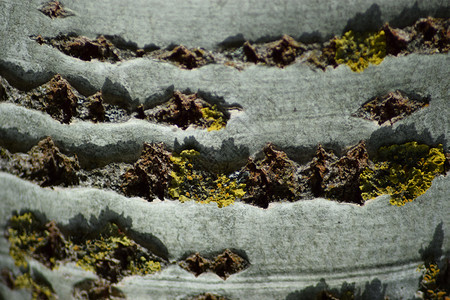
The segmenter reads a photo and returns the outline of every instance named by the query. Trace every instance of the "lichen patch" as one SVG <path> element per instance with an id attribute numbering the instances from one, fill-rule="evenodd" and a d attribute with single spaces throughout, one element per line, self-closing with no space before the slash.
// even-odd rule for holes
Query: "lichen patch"
<path id="1" fill-rule="evenodd" d="M 54 221 L 43 223 L 31 213 L 26 213 L 19 215 L 14 215 L 9 221 L 5 236 L 10 244 L 10 255 L 14 260 L 16 265 L 27 269 L 29 256 L 33 258 L 52 270 L 61 263 L 74 262 L 85 270 L 93 272 L 103 279 L 111 283 L 116 283 L 126 276 L 133 275 L 138 275 L 142 276 L 160 271 L 162 260 L 132 240 L 114 223 L 108 223 L 95 238 L 80 241 L 74 236 L 64 236 Z"/>
<path id="2" fill-rule="evenodd" d="M 444 167 L 446 159 L 442 146 L 433 147 L 415 142 L 410 142 L 400 145 L 394 145 L 380 148 L 374 162 L 371 166 L 365 168 L 360 177 L 360 190 L 364 201 L 371 199 L 383 194 L 388 194 L 391 196 L 390 203 L 398 206 L 402 206 L 423 194 L 431 187 L 432 181 L 437 175 L 444 174 Z"/>

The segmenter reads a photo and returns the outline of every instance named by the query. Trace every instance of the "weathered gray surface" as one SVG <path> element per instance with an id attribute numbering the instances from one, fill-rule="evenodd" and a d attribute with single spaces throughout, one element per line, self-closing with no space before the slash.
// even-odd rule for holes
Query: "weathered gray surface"
<path id="1" fill-rule="evenodd" d="M 448 4 L 445 0 L 412 1 L 404 0 L 376 2 L 369 0 L 354 1 L 350 0 L 331 1 L 327 0 L 278 0 L 274 1 L 236 0 L 200 0 L 184 1 L 170 0 L 166 1 L 152 0 L 148 1 L 144 0 L 132 1 L 113 0 L 96 2 L 86 0 L 62 2 L 77 16 L 52 21 L 37 10 L 42 2 L 37 0 L 29 1 L 2 1 L 0 7 L 4 16 L 9 16 L 3 24 L 2 32 L 13 32 L 21 35 L 32 34 L 40 34 L 44 36 L 53 36 L 61 32 L 75 32 L 79 34 L 94 37 L 100 34 L 119 35 L 127 41 L 142 47 L 152 44 L 161 47 L 166 47 L 172 44 L 182 44 L 195 47 L 215 48 L 221 43 L 241 42 L 248 40 L 272 39 L 285 34 L 306 40 L 315 38 L 324 39 L 337 34 L 341 34 L 344 29 L 354 27 L 364 27 L 377 29 L 385 22 L 391 22 L 397 26 L 406 25 L 421 16 L 450 14 Z"/>
<path id="2" fill-rule="evenodd" d="M 100 165 L 110 161 L 133 160 L 138 157 L 143 142 L 164 142 L 172 149 L 184 144 L 195 144 L 213 160 L 237 165 L 263 148 L 265 143 L 272 142 L 287 151 L 290 157 L 300 161 L 310 158 L 318 143 L 339 150 L 366 139 L 371 152 L 381 145 L 415 140 L 431 144 L 442 143 L 446 151 L 450 151 L 450 55 L 388 57 L 378 66 L 372 66 L 359 75 L 344 66 L 322 72 L 297 63 L 284 69 L 254 66 L 241 71 L 222 65 L 209 65 L 196 70 L 182 70 L 168 63 L 139 59 L 115 64 L 82 61 L 65 55 L 51 47 L 39 44 L 28 38 L 32 35 L 54 36 L 60 33 L 74 32 L 93 38 L 100 34 L 117 35 L 141 47 L 152 44 L 163 48 L 173 44 L 184 44 L 191 47 L 218 48 L 223 41 L 262 40 L 288 34 L 300 39 L 327 38 L 353 26 L 360 28 L 378 26 L 387 20 L 396 27 L 411 23 L 421 16 L 450 16 L 448 1 L 380 1 L 293 1 L 209 1 L 122 1 L 65 1 L 66 6 L 76 14 L 72 17 L 52 20 L 38 11 L 40 1 L 8 1 L 0 1 L 0 74 L 17 87 L 27 89 L 41 85 L 58 72 L 81 92 L 87 95 L 101 89 L 109 102 L 147 105 L 163 101 L 172 90 L 199 92 L 212 100 L 241 105 L 242 110 L 234 112 L 226 128 L 216 132 L 194 129 L 183 131 L 173 126 L 158 125 L 138 120 L 120 124 L 96 124 L 85 122 L 62 125 L 47 115 L 0 102 L 0 144 L 16 151 L 26 151 L 44 136 L 51 136 L 62 149 L 76 154 L 85 166 Z M 322 277 L 330 287 L 340 288 L 343 282 L 355 283 L 360 299 L 374 299 L 386 295 L 393 299 L 413 299 L 420 274 L 414 270 L 421 262 L 420 251 L 434 241 L 447 257 L 450 251 L 449 228 L 449 176 L 435 179 L 432 188 L 412 203 L 400 208 L 390 206 L 386 197 L 381 197 L 362 207 L 331 202 L 323 199 L 276 205 L 266 210 L 241 204 L 219 209 L 213 205 L 180 204 L 176 202 L 149 203 L 137 198 L 127 199 L 111 192 L 88 189 L 43 189 L 9 175 L 0 173 L 0 218 L 2 229 L 12 212 L 27 209 L 43 212 L 49 218 L 64 223 L 80 212 L 87 218 L 96 217 L 104 210 L 131 218 L 133 230 L 153 234 L 165 245 L 169 259 L 173 261 L 190 251 L 210 252 L 232 247 L 246 252 L 252 265 L 249 269 L 224 281 L 213 274 L 204 274 L 197 278 L 174 265 L 157 275 L 124 279 L 118 286 L 132 299 L 171 299 L 204 292 L 212 292 L 238 299 L 302 299 L 307 298 L 303 292 L 305 288 L 318 285 Z M 390 127 L 351 117 L 360 105 L 372 97 L 397 89 L 431 96 L 431 105 Z M 44 274 L 62 299 L 70 298 L 73 283 L 93 275 L 71 265 L 52 272 L 33 261 L 33 267 Z M 10 291 L 0 283 L 0 298 L 21 299 L 30 295 L 23 291 Z M 12 265 L 5 239 L 0 238 L 0 267 Z"/>

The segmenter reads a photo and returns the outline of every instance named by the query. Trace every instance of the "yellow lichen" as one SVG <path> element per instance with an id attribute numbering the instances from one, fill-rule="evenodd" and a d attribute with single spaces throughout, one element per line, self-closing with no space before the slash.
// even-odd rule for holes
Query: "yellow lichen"
<path id="1" fill-rule="evenodd" d="M 206 203 L 215 202 L 220 207 L 224 207 L 234 203 L 237 198 L 242 198 L 245 193 L 244 191 L 245 185 L 237 183 L 235 179 L 232 180 L 223 174 L 209 176 L 200 171 L 194 169 L 193 164 L 194 159 L 200 154 L 194 150 L 184 150 L 179 155 L 174 154 L 171 159 L 174 165 L 174 169 L 171 174 L 172 180 L 169 190 L 169 194 L 172 198 L 177 199 L 182 202 L 194 200 L 200 203 Z"/>
<path id="2" fill-rule="evenodd" d="M 338 64 L 346 64 L 355 72 L 361 72 L 368 67 L 370 63 L 377 65 L 381 63 L 386 55 L 386 43 L 385 32 L 383 30 L 373 33 L 359 33 L 351 31 L 346 32 L 341 38 L 335 38 L 334 41 L 336 49 L 335 59 Z"/>
<path id="3" fill-rule="evenodd" d="M 25 214 L 12 216 L 9 223 L 9 227 L 7 229 L 7 237 L 10 243 L 9 253 L 17 266 L 27 267 L 26 254 L 34 251 L 43 240 L 44 234 L 41 232 L 36 231 L 36 227 L 40 227 L 41 225 L 31 213 L 23 213 Z"/>
<path id="4" fill-rule="evenodd" d="M 105 233 L 101 234 L 99 238 L 91 240 L 87 240 L 84 245 L 82 245 L 78 255 L 77 265 L 86 270 L 98 273 L 105 271 L 103 266 L 106 262 L 112 271 L 124 275 L 141 275 L 152 274 L 161 270 L 161 263 L 153 261 L 146 257 L 145 253 L 140 251 L 136 243 L 123 234 L 115 224 L 111 223 L 106 229 Z M 120 256 L 116 256 L 122 251 L 129 254 L 125 259 Z M 108 274 L 103 274 L 107 276 Z"/>
<path id="5" fill-rule="evenodd" d="M 420 283 L 420 289 L 424 294 L 424 299 L 442 300 L 449 299 L 445 296 L 448 296 L 447 291 L 441 289 L 438 283 L 438 278 L 440 275 L 440 270 L 437 264 L 432 263 L 428 263 L 425 265 L 420 265 L 417 269 L 417 271 L 422 272 L 422 277 Z"/>
<path id="6" fill-rule="evenodd" d="M 213 107 L 205 107 L 201 109 L 202 117 L 206 120 L 207 124 L 207 130 L 210 131 L 215 130 L 219 130 L 225 127 L 226 125 L 225 117 L 223 113 L 218 110 L 216 105 L 211 106 Z"/>
<path id="7" fill-rule="evenodd" d="M 56 298 L 51 288 L 47 286 L 42 284 L 38 284 L 31 276 L 29 272 L 24 274 L 20 275 L 15 279 L 14 284 L 14 288 L 17 289 L 27 289 L 31 291 L 32 293 L 32 299 L 56 299 Z"/>
<path id="8" fill-rule="evenodd" d="M 44 226 L 30 212 L 10 218 L 6 234 L 10 244 L 10 254 L 17 266 L 28 268 L 27 256 L 33 257 L 49 268 L 53 268 L 63 260 L 76 261 L 79 266 L 113 282 L 117 282 L 121 277 L 129 275 L 141 275 L 152 274 L 161 270 L 160 262 L 151 260 L 152 254 L 147 251 L 130 239 L 113 223 L 107 225 L 98 238 L 90 239 L 77 243 L 65 240 L 53 221 Z M 29 277 L 22 277 L 22 281 Z"/>
<path id="9" fill-rule="evenodd" d="M 431 187 L 431 183 L 435 176 L 444 172 L 445 154 L 444 156 L 442 145 L 434 148 L 415 142 L 410 142 L 402 145 L 395 145 L 380 148 L 374 166 L 363 171 L 360 177 L 360 187 L 363 199 L 366 200 L 371 199 L 383 194 L 387 194 L 391 195 L 390 204 L 401 206 L 423 194 Z"/>
<path id="10" fill-rule="evenodd" d="M 51 288 L 51 287 L 37 283 L 31 276 L 27 260 L 27 256 L 43 245 L 48 234 L 40 222 L 30 213 L 23 213 L 25 214 L 12 216 L 9 221 L 6 236 L 10 243 L 9 253 L 18 267 L 22 267 L 25 272 L 14 279 L 14 289 L 29 289 L 32 293 L 32 299 L 54 299 L 55 297 Z M 50 262 L 54 265 L 55 265 L 55 262 Z"/>

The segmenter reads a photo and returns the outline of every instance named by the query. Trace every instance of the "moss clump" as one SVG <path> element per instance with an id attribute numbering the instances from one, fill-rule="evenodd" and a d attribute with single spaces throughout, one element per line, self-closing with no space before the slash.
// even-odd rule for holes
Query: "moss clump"
<path id="1" fill-rule="evenodd" d="M 377 65 L 381 63 L 386 55 L 386 40 L 384 31 L 380 30 L 379 32 L 371 33 L 361 33 L 350 31 L 346 32 L 341 38 L 335 38 L 334 43 L 336 51 L 335 56 L 335 60 L 337 64 L 346 64 L 355 72 L 361 72 L 368 67 L 370 63 Z"/>
<path id="2" fill-rule="evenodd" d="M 446 159 L 441 145 L 435 148 L 415 142 L 411 142 L 400 145 L 395 145 L 380 148 L 374 165 L 365 169 L 360 176 L 360 187 L 364 201 L 371 199 L 383 194 L 387 194 L 391 195 L 390 204 L 401 206 L 423 194 L 431 187 L 432 180 L 439 174 L 444 174 L 444 164 Z"/>
<path id="3" fill-rule="evenodd" d="M 193 163 L 200 154 L 194 150 L 185 150 L 178 154 L 173 154 L 171 158 L 173 163 L 172 180 L 169 190 L 169 194 L 172 198 L 177 199 L 183 202 L 190 200 L 194 200 L 201 203 L 206 203 L 215 202 L 220 207 L 224 207 L 234 203 L 237 198 L 242 198 L 245 194 L 244 190 L 245 185 L 237 183 L 236 179 L 231 179 L 224 174 L 212 175 L 206 173 L 199 170 L 194 169 Z"/>

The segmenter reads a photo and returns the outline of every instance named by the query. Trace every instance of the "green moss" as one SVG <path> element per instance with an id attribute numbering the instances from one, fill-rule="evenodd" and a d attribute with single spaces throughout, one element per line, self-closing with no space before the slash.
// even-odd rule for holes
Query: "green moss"
<path id="1" fill-rule="evenodd" d="M 359 33 L 351 31 L 346 32 L 341 38 L 336 38 L 334 41 L 336 49 L 335 59 L 338 64 L 346 64 L 355 72 L 361 72 L 368 67 L 370 63 L 377 65 L 381 63 L 386 55 L 386 43 L 385 32 L 383 30 L 373 33 Z"/>
<path id="2" fill-rule="evenodd" d="M 171 175 L 172 181 L 169 190 L 169 194 L 172 198 L 180 200 L 182 202 L 194 200 L 200 203 L 206 203 L 215 202 L 220 207 L 224 207 L 234 203 L 237 198 L 242 198 L 245 194 L 244 190 L 245 184 L 239 184 L 236 180 L 232 180 L 223 174 L 215 175 L 210 175 L 193 168 L 194 161 L 199 154 L 196 150 L 184 150 L 179 155 L 173 154 L 171 158 L 174 168 Z"/>
<path id="3" fill-rule="evenodd" d="M 207 130 L 210 131 L 215 130 L 219 130 L 225 127 L 226 125 L 225 117 L 223 113 L 218 110 L 216 105 L 211 106 L 213 107 L 205 107 L 200 110 L 204 119 L 206 120 L 207 124 Z"/>
<path id="4" fill-rule="evenodd" d="M 435 148 L 415 142 L 411 142 L 400 145 L 394 145 L 387 147 L 381 147 L 378 152 L 378 156 L 374 161 L 374 166 L 366 168 L 362 173 L 360 177 L 361 182 L 360 187 L 364 201 L 371 199 L 383 194 L 387 194 L 391 195 L 390 204 L 401 206 L 423 194 L 431 187 L 431 183 L 435 176 L 444 173 L 444 168 L 445 156 L 441 145 Z"/>

